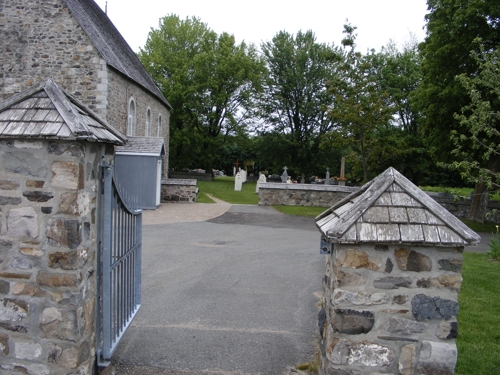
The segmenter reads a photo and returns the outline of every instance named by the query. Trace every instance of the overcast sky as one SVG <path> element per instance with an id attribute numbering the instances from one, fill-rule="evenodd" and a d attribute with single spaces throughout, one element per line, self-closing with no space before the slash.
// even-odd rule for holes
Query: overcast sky
<path id="1" fill-rule="evenodd" d="M 391 39 L 400 44 L 408 40 L 411 32 L 420 42 L 425 38 L 424 17 L 427 12 L 426 0 L 309 0 L 298 2 L 287 0 L 255 0 L 251 1 L 221 0 L 179 0 L 175 1 L 155 0 L 95 0 L 104 11 L 107 1 L 107 14 L 135 52 L 145 44 L 149 32 L 152 27 L 156 29 L 160 18 L 169 14 L 175 14 L 183 18 L 196 16 L 218 33 L 227 32 L 234 35 L 239 43 L 243 40 L 260 45 L 262 41 L 270 41 L 281 29 L 293 34 L 300 30 L 305 31 L 310 29 L 314 31 L 318 42 L 340 44 L 345 19 L 358 28 L 357 49 L 362 52 L 372 48 L 378 51 Z"/>

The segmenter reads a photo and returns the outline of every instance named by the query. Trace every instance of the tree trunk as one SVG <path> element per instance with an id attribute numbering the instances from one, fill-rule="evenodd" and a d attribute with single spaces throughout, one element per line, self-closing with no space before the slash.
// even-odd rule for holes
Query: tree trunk
<path id="1" fill-rule="evenodd" d="M 487 188 L 485 183 L 481 182 L 477 182 L 475 186 L 474 195 L 472 200 L 471 207 L 469 214 L 469 219 L 479 222 L 484 223 L 484 221 L 489 201 L 489 192 Z"/>

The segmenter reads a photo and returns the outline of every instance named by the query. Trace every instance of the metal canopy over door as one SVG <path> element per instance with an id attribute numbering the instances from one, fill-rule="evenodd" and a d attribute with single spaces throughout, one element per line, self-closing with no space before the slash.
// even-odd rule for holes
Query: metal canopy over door
<path id="1" fill-rule="evenodd" d="M 101 170 L 101 178 L 98 208 L 98 237 L 99 241 L 98 246 L 97 260 L 98 270 L 97 274 L 98 282 L 98 298 L 96 319 L 97 341 L 97 360 L 99 366 L 107 366 L 121 338 L 137 313 L 141 305 L 141 268 L 142 246 L 142 210 L 130 209 L 130 205 L 124 201 L 114 181 L 112 165 L 102 165 Z"/>

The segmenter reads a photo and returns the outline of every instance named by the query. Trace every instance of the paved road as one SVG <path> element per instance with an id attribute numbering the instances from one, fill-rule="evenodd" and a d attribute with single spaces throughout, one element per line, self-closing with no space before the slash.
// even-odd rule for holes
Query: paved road
<path id="1" fill-rule="evenodd" d="M 143 306 L 113 356 L 114 373 L 134 375 L 260 374 L 284 374 L 289 367 L 310 360 L 314 353 L 317 334 L 317 304 L 321 290 L 321 280 L 324 270 L 323 257 L 318 254 L 319 234 L 312 218 L 295 217 L 281 214 L 269 207 L 231 205 L 218 200 L 218 204 L 167 204 L 154 211 L 145 211 L 143 234 Z M 466 248 L 466 251 L 486 251 L 490 236 L 484 234 L 481 246 Z"/>
<path id="2" fill-rule="evenodd" d="M 280 214 L 271 208 L 239 205 L 196 205 L 166 205 L 153 212 L 145 212 L 143 234 L 143 306 L 114 354 L 112 361 L 118 374 L 284 374 L 288 368 L 296 364 L 309 361 L 314 356 L 317 333 L 317 314 L 325 259 L 319 255 L 319 234 L 312 218 L 296 218 Z M 178 222 L 172 222 L 170 218 L 177 215 L 176 210 L 193 209 L 198 206 L 199 215 L 179 215 Z"/>

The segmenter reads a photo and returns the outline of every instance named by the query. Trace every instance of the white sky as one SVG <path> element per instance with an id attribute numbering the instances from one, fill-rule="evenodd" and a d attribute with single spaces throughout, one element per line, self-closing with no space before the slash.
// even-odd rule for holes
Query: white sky
<path id="1" fill-rule="evenodd" d="M 300 30 L 305 31 L 310 29 L 314 31 L 318 42 L 340 44 L 344 23 L 347 18 L 352 25 L 357 27 L 357 49 L 362 52 L 372 48 L 378 51 L 392 38 L 398 45 L 408 40 L 411 32 L 420 42 L 425 38 L 424 17 L 427 12 L 426 0 L 308 0 L 295 3 L 291 0 L 256 0 L 243 2 L 234 0 L 178 0 L 174 1 L 158 0 L 95 0 L 103 10 L 107 1 L 108 16 L 135 52 L 144 46 L 149 32 L 152 27 L 156 29 L 160 18 L 169 14 L 175 14 L 183 18 L 196 16 L 218 33 L 227 32 L 234 35 L 237 40 L 260 45 L 262 41 L 270 41 L 281 29 L 293 34 Z"/>

